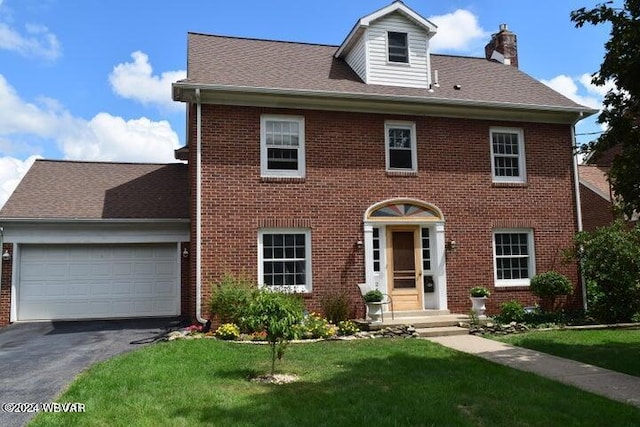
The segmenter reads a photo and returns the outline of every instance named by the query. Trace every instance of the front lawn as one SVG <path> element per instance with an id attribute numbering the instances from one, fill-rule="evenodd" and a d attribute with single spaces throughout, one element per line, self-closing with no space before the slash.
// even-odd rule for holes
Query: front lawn
<path id="1" fill-rule="evenodd" d="M 494 338 L 507 343 L 582 362 L 608 369 L 640 377 L 640 329 L 570 330 L 541 331 L 534 331 L 522 334 L 494 337 Z"/>
<path id="2" fill-rule="evenodd" d="M 87 412 L 75 414 L 40 413 L 32 424 L 36 426 L 211 426 L 443 426 L 601 426 L 604 419 L 608 425 L 627 426 L 640 425 L 640 409 L 594 395 L 530 374 L 499 365 L 422 340 L 408 339 L 385 339 L 292 344 L 278 367 L 279 372 L 297 374 L 298 382 L 282 385 L 259 384 L 247 381 L 248 376 L 268 372 L 270 363 L 269 347 L 204 339 L 156 344 L 97 365 L 79 378 L 58 401 L 85 403 Z"/>

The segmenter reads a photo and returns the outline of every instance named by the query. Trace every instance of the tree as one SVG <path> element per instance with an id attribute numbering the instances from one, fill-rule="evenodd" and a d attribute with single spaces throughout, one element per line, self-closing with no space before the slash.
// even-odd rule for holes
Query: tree
<path id="1" fill-rule="evenodd" d="M 614 1 L 605 2 L 590 10 L 583 8 L 571 12 L 571 19 L 579 29 L 586 23 L 594 25 L 606 23 L 611 24 L 610 39 L 605 43 L 606 53 L 599 71 L 592 76 L 592 83 L 601 86 L 610 81 L 615 85 L 604 97 L 604 108 L 598 119 L 599 123 L 607 124 L 608 128 L 598 139 L 587 144 L 583 149 L 592 153 L 595 157 L 617 146 L 620 151 L 614 158 L 609 174 L 613 190 L 620 199 L 620 208 L 629 217 L 636 211 L 640 212 L 640 145 L 640 77 L 640 0 L 624 0 L 622 7 L 615 7 Z"/>
<path id="2" fill-rule="evenodd" d="M 271 350 L 271 375 L 275 374 L 275 365 L 276 359 L 280 360 L 283 356 L 289 340 L 294 334 L 293 326 L 298 324 L 303 320 L 304 306 L 299 296 L 297 295 L 273 291 L 265 289 L 261 289 L 250 303 L 245 313 L 246 317 L 246 321 L 252 330 L 266 332 L 266 338 L 269 343 Z"/>

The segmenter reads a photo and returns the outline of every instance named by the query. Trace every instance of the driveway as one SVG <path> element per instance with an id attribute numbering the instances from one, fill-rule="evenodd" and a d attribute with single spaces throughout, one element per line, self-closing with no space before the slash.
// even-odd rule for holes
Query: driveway
<path id="1" fill-rule="evenodd" d="M 43 403 L 52 402 L 73 380 L 78 374 L 90 366 L 124 352 L 139 348 L 168 329 L 180 326 L 175 318 L 69 322 L 46 322 L 14 324 L 0 329 L 0 405 L 8 402 L 33 403 Z M 0 407 L 0 426 L 23 426 L 34 414 L 32 413 L 6 413 Z"/>

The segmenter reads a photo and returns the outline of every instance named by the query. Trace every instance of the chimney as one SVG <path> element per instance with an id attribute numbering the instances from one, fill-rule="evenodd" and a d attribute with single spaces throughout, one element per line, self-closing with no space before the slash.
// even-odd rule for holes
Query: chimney
<path id="1" fill-rule="evenodd" d="M 504 64 L 513 66 L 518 68 L 517 39 L 516 35 L 512 32 L 508 30 L 507 24 L 500 24 L 498 33 L 493 34 L 489 43 L 485 47 L 485 55 L 487 60 L 495 60 Z"/>

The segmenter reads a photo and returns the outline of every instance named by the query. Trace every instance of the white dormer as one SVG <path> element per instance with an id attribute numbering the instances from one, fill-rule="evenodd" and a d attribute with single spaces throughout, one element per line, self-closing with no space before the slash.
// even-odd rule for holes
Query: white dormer
<path id="1" fill-rule="evenodd" d="M 390 5 L 360 19 L 335 53 L 335 57 L 344 59 L 365 83 L 393 86 L 428 88 L 431 83 L 430 56 L 429 40 L 436 34 L 437 27 L 399 1 L 395 1 Z"/>

